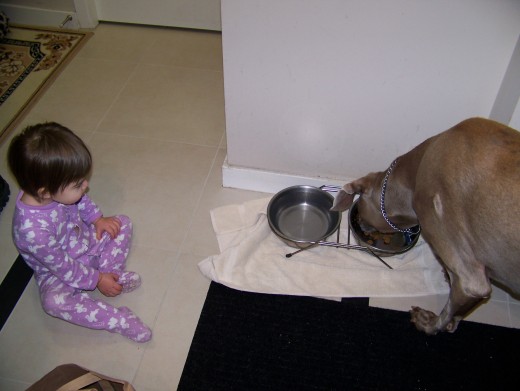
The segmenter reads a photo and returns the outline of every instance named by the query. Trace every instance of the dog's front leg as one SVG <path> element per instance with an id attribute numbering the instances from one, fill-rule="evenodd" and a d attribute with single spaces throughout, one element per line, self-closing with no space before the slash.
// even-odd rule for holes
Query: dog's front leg
<path id="1" fill-rule="evenodd" d="M 491 291 L 491 285 L 485 273 L 484 266 L 469 268 L 465 268 L 466 262 L 459 262 L 455 271 L 449 272 L 451 287 L 448 301 L 439 316 L 430 311 L 417 307 L 412 307 L 411 314 L 411 321 L 416 324 L 417 329 L 423 331 L 428 334 L 435 334 L 440 331 L 454 332 L 457 328 L 459 322 L 473 309 L 490 295 Z"/>
<path id="2" fill-rule="evenodd" d="M 457 328 L 460 321 L 474 308 L 482 301 L 485 299 L 481 298 L 470 298 L 466 296 L 456 299 L 451 297 L 456 295 L 457 289 L 452 289 L 449 300 L 439 316 L 432 312 L 418 307 L 412 307 L 411 312 L 411 322 L 413 322 L 418 330 L 423 331 L 427 334 L 432 335 L 436 334 L 440 331 L 454 332 Z M 459 300 L 464 302 L 455 303 Z M 457 311 L 453 309 L 457 307 Z"/>

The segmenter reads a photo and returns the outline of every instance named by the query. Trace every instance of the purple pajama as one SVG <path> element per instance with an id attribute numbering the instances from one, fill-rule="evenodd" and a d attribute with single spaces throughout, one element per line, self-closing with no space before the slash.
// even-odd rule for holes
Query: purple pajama
<path id="1" fill-rule="evenodd" d="M 49 314 L 75 324 L 94 329 L 102 329 L 114 332 L 121 328 L 127 327 L 125 318 L 128 314 L 125 308 L 118 309 L 101 300 L 92 299 L 87 291 L 95 291 L 99 277 L 99 272 L 113 272 L 120 275 L 124 270 L 131 243 L 132 233 L 132 224 L 128 216 L 116 216 L 121 222 L 121 230 L 118 236 L 113 239 L 105 232 L 100 240 L 96 239 L 94 223 L 103 214 L 86 194 L 75 205 L 65 205 L 54 202 L 46 206 L 40 207 L 29 206 L 21 202 L 22 191 L 17 198 L 13 222 L 13 237 L 15 245 L 25 261 L 34 271 L 35 279 L 39 288 L 42 307 Z"/>

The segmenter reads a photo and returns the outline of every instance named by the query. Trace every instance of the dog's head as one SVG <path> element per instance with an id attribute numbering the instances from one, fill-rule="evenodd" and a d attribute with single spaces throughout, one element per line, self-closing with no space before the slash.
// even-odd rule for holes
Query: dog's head
<path id="1" fill-rule="evenodd" d="M 393 230 L 384 219 L 381 212 L 380 205 L 381 184 L 384 172 L 370 173 L 366 176 L 344 185 L 335 198 L 333 205 L 331 210 L 341 212 L 349 209 L 352 205 L 356 196 L 359 195 L 359 199 L 357 204 L 360 220 L 360 225 L 363 230 L 367 232 L 376 230 L 380 232 L 393 232 Z"/>

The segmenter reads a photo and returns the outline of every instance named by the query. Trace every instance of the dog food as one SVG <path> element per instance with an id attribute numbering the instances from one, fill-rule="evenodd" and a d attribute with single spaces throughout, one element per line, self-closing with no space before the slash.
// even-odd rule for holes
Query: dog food
<path id="1" fill-rule="evenodd" d="M 375 231 L 363 231 L 363 234 L 365 238 L 367 244 L 372 245 L 376 244 L 376 242 L 382 240 L 385 245 L 389 245 L 391 243 L 393 235 L 395 235 L 395 233 L 383 233 L 373 230 Z M 359 226 L 367 226 L 367 224 L 366 223 L 362 223 L 362 221 L 359 216 L 356 216 L 356 220 Z"/>
<path id="2" fill-rule="evenodd" d="M 372 231 L 374 232 L 363 232 L 364 235 L 369 238 L 367 241 L 368 244 L 372 245 L 378 240 L 382 239 L 385 244 L 390 244 L 391 242 L 392 236 L 395 234 L 391 233 L 383 234 L 383 233 L 376 231 Z"/>

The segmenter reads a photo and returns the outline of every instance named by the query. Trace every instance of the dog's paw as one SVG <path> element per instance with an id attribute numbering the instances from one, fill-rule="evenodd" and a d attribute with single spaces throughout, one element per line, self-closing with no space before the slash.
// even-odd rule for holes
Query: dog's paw
<path id="1" fill-rule="evenodd" d="M 414 306 L 410 311 L 411 318 L 411 322 L 414 323 L 417 329 L 426 333 L 427 334 L 432 335 L 437 334 L 438 330 L 436 326 L 437 321 L 438 317 L 435 313 L 423 309 L 419 307 Z"/>

